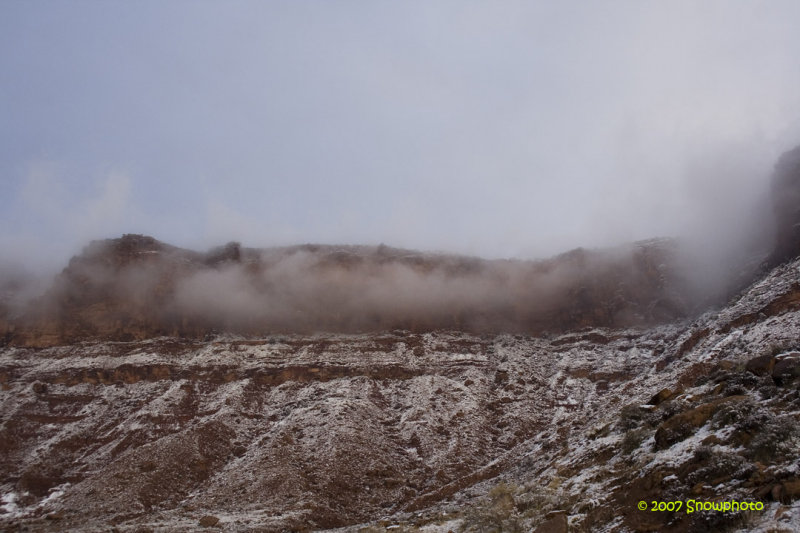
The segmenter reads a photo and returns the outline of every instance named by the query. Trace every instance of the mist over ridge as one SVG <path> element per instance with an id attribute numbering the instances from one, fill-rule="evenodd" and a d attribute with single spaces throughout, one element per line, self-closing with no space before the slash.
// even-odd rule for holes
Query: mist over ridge
<path id="1" fill-rule="evenodd" d="M 129 233 L 117 239 L 94 241 L 72 260 L 43 295 L 33 296 L 45 286 L 20 270 L 10 270 L 3 280 L 2 331 L 6 342 L 45 346 L 87 338 L 131 340 L 163 335 L 201 337 L 218 332 L 262 335 L 280 332 L 357 332 L 402 329 L 413 331 L 458 330 L 472 332 L 518 332 L 538 335 L 590 327 L 644 326 L 688 318 L 724 301 L 770 267 L 795 256 L 800 247 L 799 220 L 795 199 L 800 192 L 800 167 L 796 149 L 781 156 L 769 183 L 750 205 L 753 210 L 736 212 L 740 223 L 727 227 L 718 221 L 684 239 L 657 238 L 609 248 L 575 249 L 546 260 L 503 260 L 407 250 L 387 246 L 307 245 L 250 249 L 235 241 L 202 253 L 166 244 L 151 237 Z"/>
<path id="2" fill-rule="evenodd" d="M 436 5 L 277 6 L 245 2 L 161 5 L 11 5 L 0 21 L 0 103 L 9 123 L 0 146 L 0 296 L 5 322 L 23 320 L 61 330 L 93 331 L 95 319 L 81 315 L 110 304 L 108 323 L 97 331 L 120 336 L 138 328 L 177 333 L 219 328 L 356 330 L 393 327 L 543 331 L 567 325 L 647 323 L 657 316 L 689 316 L 746 283 L 765 258 L 776 259 L 775 238 L 793 240 L 789 212 L 776 218 L 769 177 L 779 155 L 800 139 L 795 20 L 800 13 L 795 2 L 730 6 L 723 3 L 611 4 L 600 6 L 515 2 L 487 5 L 445 1 Z M 130 264 L 106 264 L 120 235 L 150 235 L 171 246 L 129 257 Z M 242 257 L 216 266 L 192 252 L 232 241 L 243 243 Z M 89 250 L 57 275 L 88 242 L 108 240 L 109 251 Z M 382 256 L 379 242 L 404 250 L 441 250 Z M 630 245 L 658 237 L 672 239 L 671 244 Z M 320 242 L 318 251 L 291 247 Z M 40 295 L 35 313 L 25 303 Z M 448 255 L 487 258 L 466 261 Z"/>
<path id="3" fill-rule="evenodd" d="M 656 239 L 607 250 L 577 249 L 545 261 L 487 260 L 472 257 L 423 253 L 386 247 L 309 245 L 270 249 L 250 249 L 233 242 L 203 254 L 170 246 L 146 236 L 126 235 L 116 240 L 96 241 L 75 257 L 43 296 L 12 309 L 13 318 L 3 324 L 7 342 L 30 345 L 58 344 L 85 338 L 132 340 L 164 335 L 201 338 L 209 334 L 227 332 L 254 335 L 278 333 L 361 332 L 401 329 L 417 332 L 444 330 L 541 334 L 591 327 L 619 327 L 654 324 L 686 317 L 719 295 L 699 292 L 680 264 L 679 248 L 673 240 Z"/>

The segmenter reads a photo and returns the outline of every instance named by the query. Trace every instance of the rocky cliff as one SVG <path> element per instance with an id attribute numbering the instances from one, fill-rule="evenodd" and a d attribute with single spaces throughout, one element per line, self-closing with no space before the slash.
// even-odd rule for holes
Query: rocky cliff
<path id="1" fill-rule="evenodd" d="M 775 249 L 769 260 L 770 264 L 776 264 L 790 259 L 800 254 L 800 145 L 782 155 L 779 159 L 774 171 L 772 181 L 772 201 L 778 229 Z"/>
<path id="2" fill-rule="evenodd" d="M 398 329 L 420 332 L 450 329 L 475 333 L 505 332 L 535 334 L 595 326 L 614 327 L 655 324 L 686 316 L 693 310 L 695 296 L 676 265 L 675 243 L 668 240 L 653 240 L 611 250 L 576 250 L 546 261 L 504 261 L 414 252 L 384 247 L 306 246 L 262 250 L 242 248 L 237 242 L 203 254 L 173 247 L 146 236 L 126 235 L 118 239 L 95 242 L 69 263 L 46 295 L 30 305 L 25 314 L 6 328 L 6 342 L 16 345 L 48 346 L 90 339 L 128 341 L 167 335 L 199 339 L 219 331 L 256 335 L 319 332 L 377 332 Z"/>

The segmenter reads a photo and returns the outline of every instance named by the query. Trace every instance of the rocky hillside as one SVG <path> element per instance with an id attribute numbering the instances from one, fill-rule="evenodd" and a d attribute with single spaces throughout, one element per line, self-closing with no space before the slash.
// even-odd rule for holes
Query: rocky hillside
<path id="1" fill-rule="evenodd" d="M 547 336 L 397 331 L 379 334 L 272 335 L 259 339 L 225 335 L 202 341 L 164 337 L 141 341 L 91 341 L 46 348 L 8 346 L 0 354 L 0 451 L 1 525 L 37 531 L 188 531 L 214 527 L 227 531 L 295 531 L 349 526 L 346 530 L 523 531 L 546 526 L 542 531 L 697 531 L 743 530 L 788 531 L 800 520 L 800 442 L 798 438 L 800 354 L 800 261 L 781 265 L 723 308 L 693 322 L 646 328 L 594 328 Z M 637 502 L 690 500 L 763 502 L 763 512 L 640 512 Z"/>

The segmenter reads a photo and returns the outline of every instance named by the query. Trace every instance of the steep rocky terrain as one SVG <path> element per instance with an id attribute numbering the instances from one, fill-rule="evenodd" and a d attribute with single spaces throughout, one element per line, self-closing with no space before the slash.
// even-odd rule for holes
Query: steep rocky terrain
<path id="1" fill-rule="evenodd" d="M 772 179 L 772 194 L 773 210 L 776 220 L 778 230 L 775 248 L 768 261 L 773 264 L 788 260 L 798 255 L 800 251 L 800 145 L 782 155 L 778 161 Z"/>
<path id="2" fill-rule="evenodd" d="M 265 250 L 246 249 L 234 243 L 205 254 L 176 248 L 142 235 L 94 243 L 72 261 L 44 296 L 23 308 L 3 291 L 0 358 L 0 528 L 9 531 L 424 531 L 429 532 L 564 531 L 797 531 L 800 517 L 800 269 L 796 191 L 800 185 L 796 150 L 780 160 L 774 182 L 777 244 L 756 275 L 752 266 L 738 267 L 743 291 L 712 308 L 713 294 L 696 293 L 672 241 L 655 240 L 606 251 L 577 250 L 543 262 L 490 261 L 377 247 L 306 246 Z M 753 503 L 755 510 L 712 509 L 731 501 Z"/>
<path id="3" fill-rule="evenodd" d="M 278 335 L 257 339 L 223 335 L 204 341 L 164 337 L 141 341 L 92 341 L 46 348 L 8 346 L 0 354 L 3 526 L 33 531 L 198 530 L 213 522 L 230 531 L 323 529 L 383 519 L 366 527 L 376 531 L 397 524 L 407 528 L 479 528 L 501 520 L 506 530 L 533 528 L 544 521 L 568 523 L 573 531 L 716 531 L 723 527 L 790 529 L 800 518 L 800 442 L 798 438 L 800 349 L 800 262 L 781 265 L 720 311 L 704 315 L 692 323 L 630 329 L 592 328 L 565 334 L 535 337 L 509 334 L 421 333 Z M 689 500 L 735 499 L 764 502 L 765 511 L 743 513 L 678 513 L 638 511 L 638 500 Z"/>

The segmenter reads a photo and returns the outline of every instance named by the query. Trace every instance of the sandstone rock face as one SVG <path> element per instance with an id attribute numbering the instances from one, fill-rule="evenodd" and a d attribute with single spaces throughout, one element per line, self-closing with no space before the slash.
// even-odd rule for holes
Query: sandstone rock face
<path id="1" fill-rule="evenodd" d="M 656 406 L 673 397 L 681 393 L 682 391 L 681 389 L 674 391 L 668 388 L 664 388 L 656 394 L 649 400 L 648 404 Z"/>

